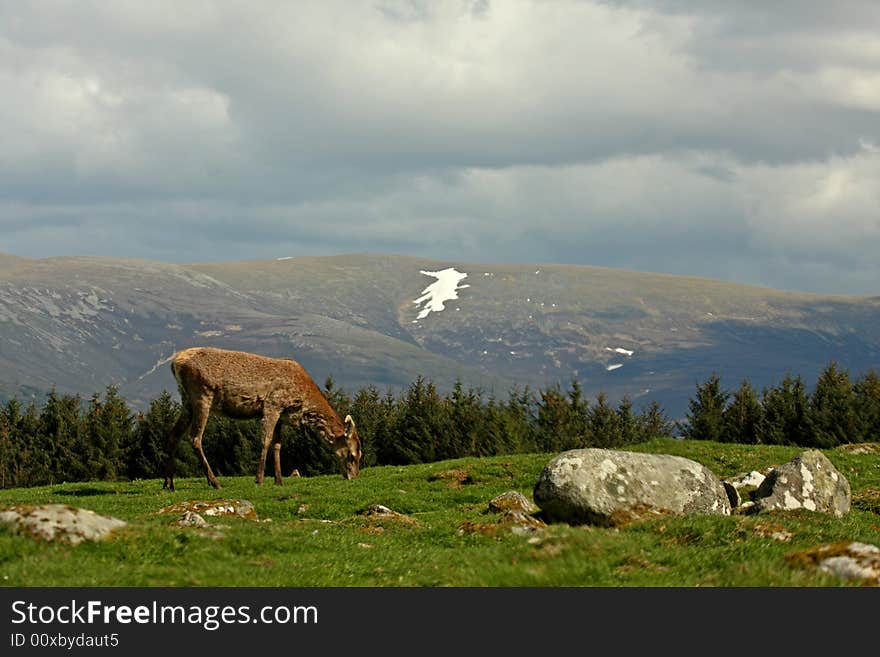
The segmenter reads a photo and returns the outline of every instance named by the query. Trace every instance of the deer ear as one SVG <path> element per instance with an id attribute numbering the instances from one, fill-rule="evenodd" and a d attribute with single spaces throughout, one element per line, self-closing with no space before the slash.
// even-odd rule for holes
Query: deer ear
<path id="1" fill-rule="evenodd" d="M 353 434 L 355 427 L 355 422 L 350 414 L 345 416 L 344 422 L 345 428 L 345 432 L 347 436 L 351 436 Z"/>

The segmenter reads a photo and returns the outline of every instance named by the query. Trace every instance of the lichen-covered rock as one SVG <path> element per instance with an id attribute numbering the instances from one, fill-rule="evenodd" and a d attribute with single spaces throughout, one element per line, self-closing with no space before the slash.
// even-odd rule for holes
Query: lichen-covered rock
<path id="1" fill-rule="evenodd" d="M 538 511 L 538 507 L 520 492 L 516 491 L 508 491 L 493 498 L 488 504 L 488 511 L 494 513 L 502 513 L 508 511 L 522 511 L 530 514 Z"/>
<path id="2" fill-rule="evenodd" d="M 200 501 L 194 500 L 181 502 L 162 508 L 156 513 L 173 513 L 178 515 L 191 512 L 204 516 L 231 517 L 239 517 L 253 520 L 257 518 L 257 514 L 252 503 L 246 500 L 220 499 L 216 500 Z"/>
<path id="3" fill-rule="evenodd" d="M 0 512 L 0 522 L 10 525 L 15 532 L 29 535 L 47 541 L 61 540 L 76 545 L 85 540 L 95 541 L 104 539 L 114 530 L 124 527 L 127 523 L 119 519 L 98 514 L 93 511 L 61 504 L 48 504 L 44 505 L 17 505 Z"/>
<path id="4" fill-rule="evenodd" d="M 535 486 L 533 496 L 546 520 L 580 524 L 613 525 L 615 518 L 630 515 L 644 517 L 647 511 L 678 514 L 701 513 L 731 515 L 731 506 L 720 479 L 703 465 L 683 457 L 589 448 L 563 452 L 550 461 L 543 470 Z"/>
<path id="5" fill-rule="evenodd" d="M 819 450 L 809 450 L 797 456 L 788 463 L 775 467 L 767 476 L 754 494 L 755 512 L 803 509 L 842 516 L 849 512 L 851 504 L 851 488 L 847 479 L 838 471 L 827 457 Z"/>

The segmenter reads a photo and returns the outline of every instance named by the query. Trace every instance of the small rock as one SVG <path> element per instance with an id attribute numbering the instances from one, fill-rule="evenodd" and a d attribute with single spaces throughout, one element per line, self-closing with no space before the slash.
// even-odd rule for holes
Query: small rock
<path id="1" fill-rule="evenodd" d="M 517 510 L 529 513 L 534 513 L 538 511 L 538 507 L 520 492 L 516 491 L 508 491 L 493 498 L 488 505 L 488 511 L 495 513 L 501 513 L 507 511 Z"/>
<path id="2" fill-rule="evenodd" d="M 505 526 L 509 527 L 511 532 L 518 535 L 531 535 L 544 530 L 548 527 L 543 521 L 519 509 L 515 509 L 506 511 L 498 523 Z"/>
<path id="3" fill-rule="evenodd" d="M 756 488 L 760 486 L 766 477 L 774 468 L 767 468 L 762 472 L 754 470 L 750 472 L 741 474 L 725 479 L 724 482 L 729 484 L 737 489 L 745 487 L 752 487 Z"/>
<path id="4" fill-rule="evenodd" d="M 202 516 L 192 511 L 186 511 L 181 515 L 176 524 L 185 527 L 193 527 L 202 528 L 207 526 L 208 524 Z"/>
<path id="5" fill-rule="evenodd" d="M 15 532 L 27 534 L 44 541 L 63 540 L 75 546 L 85 540 L 97 541 L 107 538 L 114 530 L 124 527 L 127 523 L 119 519 L 98 514 L 93 511 L 60 504 L 48 504 L 44 505 L 16 505 L 0 513 L 0 521 L 9 524 Z"/>
<path id="6" fill-rule="evenodd" d="M 378 504 L 373 504 L 358 512 L 358 514 L 366 517 L 371 521 L 375 523 L 386 521 L 393 521 L 405 524 L 417 525 L 419 524 L 417 520 L 406 515 L 395 511 L 384 505 Z"/>
<path id="7" fill-rule="evenodd" d="M 392 515 L 396 513 L 388 507 L 380 504 L 372 504 L 365 509 L 358 513 L 362 515 Z"/>

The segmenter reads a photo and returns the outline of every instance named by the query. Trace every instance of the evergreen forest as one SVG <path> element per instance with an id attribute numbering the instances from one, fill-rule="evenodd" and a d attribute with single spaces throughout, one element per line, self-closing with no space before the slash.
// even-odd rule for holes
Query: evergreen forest
<path id="1" fill-rule="evenodd" d="M 613 403 L 602 393 L 589 400 L 578 382 L 536 390 L 514 387 L 503 399 L 457 383 L 449 392 L 442 392 L 430 381 L 419 377 L 401 392 L 381 391 L 370 385 L 351 394 L 327 379 L 322 390 L 339 415 L 352 414 L 363 443 L 363 467 L 416 464 L 469 456 L 488 456 L 519 453 L 552 453 L 583 447 L 617 448 L 665 436 L 724 442 L 830 448 L 845 443 L 880 441 L 880 376 L 872 370 L 856 379 L 833 361 L 826 366 L 810 390 L 799 375 L 787 374 L 779 383 L 758 391 L 746 380 L 728 390 L 717 373 L 697 385 L 685 417 L 672 421 L 658 403 L 652 401 L 636 408 L 629 398 Z M 25 487 L 76 481 L 115 481 L 164 477 L 167 435 L 180 412 L 180 405 L 166 390 L 143 411 L 134 411 L 113 385 L 88 398 L 51 391 L 41 402 L 13 399 L 0 406 L 0 488 Z M 208 459 L 218 476 L 253 475 L 260 451 L 259 422 L 211 415 L 202 441 Z M 320 435 L 306 427 L 285 427 L 282 431 L 282 470 L 285 477 L 295 469 L 304 476 L 337 472 L 335 457 Z M 203 475 L 191 445 L 181 439 L 175 456 L 177 477 Z"/>

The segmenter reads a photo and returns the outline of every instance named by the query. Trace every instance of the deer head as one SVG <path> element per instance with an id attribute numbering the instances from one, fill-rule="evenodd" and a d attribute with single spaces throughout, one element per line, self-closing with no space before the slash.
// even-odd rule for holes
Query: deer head
<path id="1" fill-rule="evenodd" d="M 362 458 L 361 443 L 354 421 L 351 415 L 346 415 L 344 422 L 344 434 L 334 441 L 334 449 L 339 462 L 343 477 L 347 479 L 353 479 L 358 476 Z"/>

